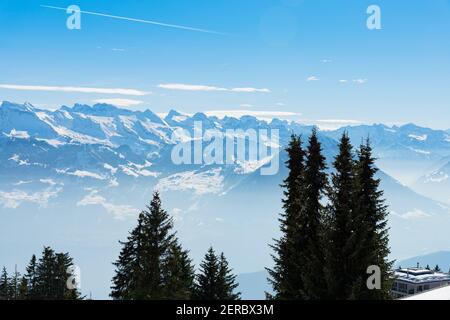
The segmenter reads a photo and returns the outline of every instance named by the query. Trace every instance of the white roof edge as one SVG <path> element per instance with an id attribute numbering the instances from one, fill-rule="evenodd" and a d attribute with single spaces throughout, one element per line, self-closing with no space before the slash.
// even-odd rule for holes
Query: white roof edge
<path id="1" fill-rule="evenodd" d="M 450 285 L 449 285 L 447 286 L 446 286 L 430 290 L 426 292 L 401 299 L 400 300 L 430 300 L 450 300 Z"/>

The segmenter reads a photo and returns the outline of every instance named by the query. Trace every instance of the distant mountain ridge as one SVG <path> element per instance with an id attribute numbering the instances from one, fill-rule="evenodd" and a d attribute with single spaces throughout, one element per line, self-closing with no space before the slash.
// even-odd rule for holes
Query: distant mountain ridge
<path id="1" fill-rule="evenodd" d="M 120 108 L 106 104 L 86 105 L 76 104 L 71 108 L 64 106 L 55 111 L 50 111 L 36 108 L 29 104 L 17 104 L 4 101 L 0 108 L 0 133 L 9 134 L 13 130 L 27 132 L 31 138 L 54 139 L 59 139 L 61 143 L 76 142 L 94 144 L 104 144 L 118 146 L 125 143 L 140 141 L 144 145 L 151 144 L 177 142 L 170 140 L 170 135 L 175 129 L 180 127 L 190 129 L 194 121 L 202 121 L 205 130 L 210 128 L 223 130 L 237 128 L 244 129 L 253 128 L 282 129 L 282 140 L 288 138 L 290 132 L 306 133 L 312 128 L 295 122 L 275 118 L 269 123 L 252 116 L 244 116 L 239 119 L 230 117 L 219 118 L 201 113 L 197 113 L 192 116 L 184 115 L 174 110 L 170 111 L 165 118 L 161 118 L 150 110 L 142 111 L 134 111 Z M 428 158 L 450 156 L 450 134 L 444 130 L 434 130 L 410 124 L 402 126 L 388 126 L 380 124 L 344 127 L 333 131 L 323 131 L 323 135 L 337 140 L 344 131 L 348 132 L 353 141 L 360 141 L 369 136 L 375 148 L 380 148 L 387 155 L 397 149 L 409 156 L 420 158 Z M 147 138 L 153 139 L 148 142 Z"/>
<path id="2" fill-rule="evenodd" d="M 235 184 L 240 175 L 258 171 L 265 163 L 237 162 L 226 167 L 214 166 L 177 166 L 172 163 L 171 150 L 176 143 L 193 139 L 194 122 L 202 123 L 203 130 L 213 129 L 222 132 L 228 130 L 267 129 L 278 129 L 280 134 L 279 151 L 286 145 L 292 133 L 301 134 L 306 139 L 313 127 L 275 118 L 269 122 L 250 116 L 217 118 L 200 112 L 191 116 L 172 110 L 163 118 L 151 111 L 133 111 L 106 104 L 64 106 L 54 111 L 39 109 L 28 103 L 22 104 L 3 102 L 0 108 L 0 175 L 24 180 L 30 175 L 40 179 L 59 178 L 78 178 L 104 181 L 114 185 L 121 179 L 160 179 L 181 172 L 200 170 L 210 177 L 215 176 L 219 168 L 231 173 L 228 185 L 225 181 L 224 191 Z M 336 142 L 344 132 L 348 133 L 355 146 L 369 137 L 377 159 L 377 165 L 388 174 L 420 193 L 450 205 L 450 134 L 444 130 L 435 130 L 410 124 L 402 126 L 390 126 L 377 124 L 344 127 L 333 131 L 320 131 L 320 137 L 330 164 L 336 151 Z M 179 136 L 179 129 L 185 130 L 190 136 Z M 166 185 L 173 184 L 171 180 L 165 180 Z"/>
<path id="3" fill-rule="evenodd" d="M 163 118 L 151 111 L 132 111 L 105 104 L 64 106 L 54 112 L 37 108 L 29 104 L 4 103 L 0 106 L 0 211 L 4 227 L 0 237 L 0 250 L 7 252 L 7 243 L 19 243 L 30 252 L 38 252 L 42 244 L 49 244 L 69 246 L 73 254 L 84 268 L 83 280 L 102 289 L 98 296 L 107 297 L 105 282 L 109 281 L 112 270 L 111 262 L 117 257 L 117 240 L 125 239 L 140 209 L 144 208 L 153 190 L 158 189 L 162 192 L 164 206 L 173 216 L 177 230 L 196 261 L 200 259 L 210 244 L 227 253 L 232 253 L 230 262 L 238 272 L 262 269 L 271 265 L 269 245 L 278 233 L 278 215 L 281 211 L 282 192 L 280 185 L 287 173 L 284 163 L 286 156 L 284 149 L 292 133 L 301 134 L 305 142 L 313 127 L 275 118 L 269 122 L 250 116 L 217 118 L 200 112 L 191 116 L 172 110 Z M 434 130 L 413 125 L 391 126 L 379 124 L 347 127 L 331 131 L 318 131 L 329 168 L 337 151 L 337 141 L 344 131 L 348 132 L 355 147 L 369 135 L 381 170 L 379 174 L 390 211 L 391 243 L 395 259 L 444 249 L 449 242 L 450 212 L 449 206 L 416 192 L 421 187 L 428 187 L 419 179 L 445 167 L 450 157 L 449 133 L 443 130 Z M 228 129 L 279 129 L 280 142 L 276 148 L 280 153 L 280 171 L 274 176 L 261 176 L 259 169 L 265 164 L 235 161 L 230 165 L 175 165 L 171 159 L 171 150 L 178 142 L 191 139 L 176 132 L 181 128 L 192 136 L 194 121 L 200 121 L 204 129 L 216 129 L 222 132 Z M 9 252 L 6 257 L 11 263 L 30 258 L 17 256 L 20 252 Z M 33 236 L 33 243 L 21 238 L 16 230 Z M 242 278 L 249 283 L 264 276 L 257 274 Z M 446 185 L 438 179 L 434 180 L 444 191 Z"/>
<path id="4" fill-rule="evenodd" d="M 414 257 L 407 259 L 402 260 L 397 262 L 396 265 L 406 268 L 409 267 L 416 267 L 418 263 L 419 266 L 424 268 L 428 265 L 433 269 L 437 264 L 443 272 L 450 272 L 450 251 L 438 251 L 440 252 L 435 252 L 428 254 Z"/>
<path id="5" fill-rule="evenodd" d="M 30 156 L 36 153 L 31 148 L 46 148 L 52 152 L 56 149 L 66 150 L 81 145 L 89 146 L 94 149 L 103 149 L 97 154 L 108 153 L 108 158 L 121 165 L 125 165 L 123 159 L 142 159 L 138 165 L 145 165 L 145 161 L 156 162 L 163 157 L 164 149 L 181 141 L 174 133 L 179 127 L 192 133 L 195 120 L 201 122 L 204 130 L 213 129 L 224 131 L 228 129 L 280 129 L 280 144 L 285 146 L 292 132 L 308 136 L 312 127 L 289 121 L 274 118 L 270 123 L 251 116 L 244 116 L 239 119 L 230 117 L 219 118 L 201 113 L 188 116 L 172 110 L 163 118 L 149 110 L 143 111 L 134 111 L 105 104 L 88 105 L 76 104 L 71 108 L 64 106 L 54 112 L 36 108 L 29 103 L 23 104 L 4 102 L 0 107 L 0 143 L 15 140 L 31 140 L 36 144 L 30 146 Z M 345 127 L 332 131 L 321 131 L 323 139 L 330 138 L 336 142 L 344 131 L 348 133 L 355 146 L 369 136 L 381 168 L 396 178 L 420 191 L 423 184 L 431 182 L 436 184 L 448 179 L 450 163 L 450 134 L 444 130 L 434 130 L 410 124 L 402 126 L 389 126 L 378 124 Z M 105 170 L 101 168 L 91 168 L 98 174 Z M 15 154 L 9 154 L 2 164 L 6 162 Z M 440 196 L 439 201 L 448 200 Z M 433 177 L 427 180 L 426 175 Z M 57 168 L 63 170 L 68 168 Z"/>

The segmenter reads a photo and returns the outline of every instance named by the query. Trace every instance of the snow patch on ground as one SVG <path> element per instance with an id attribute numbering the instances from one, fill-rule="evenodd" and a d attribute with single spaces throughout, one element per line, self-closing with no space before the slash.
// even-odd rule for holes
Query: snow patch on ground
<path id="1" fill-rule="evenodd" d="M 159 175 L 159 173 L 158 172 L 154 172 L 144 169 L 138 167 L 138 168 L 133 168 L 129 166 L 121 165 L 119 166 L 124 174 L 131 176 L 136 178 L 140 176 L 147 177 L 158 177 Z M 134 165 L 132 164 L 130 163 L 130 165 Z"/>
<path id="2" fill-rule="evenodd" d="M 54 124 L 54 118 L 44 112 L 37 112 L 36 114 L 40 120 L 48 125 L 60 136 L 67 137 L 73 140 L 72 141 L 84 144 L 101 144 L 113 147 L 113 144 L 107 140 L 103 140 L 99 139 L 83 134 L 78 133 L 62 126 Z"/>
<path id="3" fill-rule="evenodd" d="M 239 167 L 235 168 L 234 172 L 238 174 L 248 174 L 254 172 L 270 162 L 273 158 L 273 156 L 269 156 L 261 160 L 247 161 L 243 162 L 237 161 L 236 162 Z"/>
<path id="4" fill-rule="evenodd" d="M 450 300 L 450 286 L 445 286 L 440 288 L 431 290 L 424 293 L 411 296 L 401 300 L 417 300 L 421 301 L 430 300 L 439 300 L 443 301 L 446 300 Z"/>
<path id="5" fill-rule="evenodd" d="M 429 155 L 431 154 L 431 152 L 419 149 L 411 148 L 409 148 L 410 150 L 420 154 Z"/>
<path id="6" fill-rule="evenodd" d="M 19 155 L 17 154 L 15 154 L 10 158 L 8 160 L 16 162 L 19 166 L 29 166 L 31 165 L 28 160 L 21 160 Z"/>
<path id="7" fill-rule="evenodd" d="M 33 182 L 32 180 L 26 181 L 21 180 L 19 181 L 18 182 L 13 184 L 14 186 L 18 186 L 26 184 L 29 184 Z"/>
<path id="8" fill-rule="evenodd" d="M 52 179 L 40 179 L 39 181 L 44 184 L 49 184 L 47 185 L 54 186 L 58 184 L 63 185 L 65 184 L 61 182 L 61 183 L 56 182 Z"/>
<path id="9" fill-rule="evenodd" d="M 118 183 L 117 178 L 114 178 L 110 180 L 108 187 L 118 187 L 119 185 L 119 181 Z"/>
<path id="10" fill-rule="evenodd" d="M 426 141 L 428 139 L 428 135 L 424 134 L 425 135 L 418 135 L 410 134 L 409 137 L 418 141 Z"/>
<path id="11" fill-rule="evenodd" d="M 116 173 L 118 169 L 119 168 L 115 168 L 109 164 L 105 163 L 104 162 L 103 166 L 105 169 L 110 171 L 112 175 L 116 174 Z"/>
<path id="12" fill-rule="evenodd" d="M 12 129 L 9 134 L 5 134 L 6 136 L 10 138 L 23 139 L 29 139 L 30 137 L 27 131 L 17 131 L 14 129 Z"/>
<path id="13" fill-rule="evenodd" d="M 444 172 L 440 171 L 441 172 L 435 172 L 431 174 L 426 176 L 425 183 L 440 183 L 448 180 L 449 179 L 449 175 Z"/>
<path id="14" fill-rule="evenodd" d="M 107 136 L 110 138 L 116 136 L 120 136 L 117 132 L 117 127 L 115 123 L 114 122 L 114 118 L 112 117 L 107 117 L 97 116 L 87 115 L 86 117 L 95 123 L 97 123 L 105 134 Z"/>
<path id="15" fill-rule="evenodd" d="M 208 193 L 216 194 L 220 193 L 223 188 L 224 177 L 220 174 L 223 169 L 219 168 L 203 172 L 190 171 L 178 173 L 159 180 L 159 181 L 155 188 L 160 191 L 184 191 L 193 190 L 197 195 L 210 194 Z"/>
<path id="16" fill-rule="evenodd" d="M 48 144 L 56 148 L 60 147 L 61 146 L 67 144 L 56 139 L 35 139 L 38 141 L 46 142 Z"/>
<path id="17" fill-rule="evenodd" d="M 87 171 L 77 170 L 73 172 L 69 172 L 68 170 L 61 170 L 57 169 L 56 171 L 60 174 L 64 174 L 78 177 L 83 178 L 91 178 L 99 180 L 104 180 L 105 178 L 99 174 Z"/>

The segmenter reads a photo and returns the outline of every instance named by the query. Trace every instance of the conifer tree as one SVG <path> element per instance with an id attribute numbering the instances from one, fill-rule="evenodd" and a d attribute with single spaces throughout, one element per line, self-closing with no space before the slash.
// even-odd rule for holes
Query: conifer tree
<path id="1" fill-rule="evenodd" d="M 327 257 L 325 272 L 329 294 L 332 299 L 344 300 L 349 298 L 351 294 L 353 283 L 359 276 L 353 265 L 358 262 L 354 259 L 359 249 L 359 244 L 356 240 L 354 234 L 354 212 L 353 208 L 354 202 L 353 187 L 354 189 L 354 162 L 352 148 L 348 135 L 344 133 L 341 138 L 339 145 L 339 153 L 335 158 L 333 165 L 334 171 L 331 176 L 331 180 L 332 184 L 328 194 L 330 203 L 329 208 L 329 218 L 327 228 L 327 243 L 326 247 Z"/>
<path id="2" fill-rule="evenodd" d="M 126 242 L 119 242 L 123 246 L 118 259 L 113 265 L 116 267 L 116 273 L 113 278 L 113 286 L 111 287 L 112 291 L 110 295 L 113 299 L 122 300 L 130 300 L 136 297 L 136 292 L 139 282 L 142 278 L 142 269 L 140 261 L 143 253 L 141 247 L 142 230 L 144 218 L 144 214 L 142 211 L 138 218 L 138 223 L 135 229 L 133 229 Z"/>
<path id="3" fill-rule="evenodd" d="M 26 277 L 24 276 L 23 276 L 20 281 L 19 288 L 19 295 L 18 299 L 21 300 L 27 300 L 28 298 L 28 282 Z"/>
<path id="4" fill-rule="evenodd" d="M 369 139 L 366 143 L 361 145 L 358 154 L 355 172 L 354 203 L 355 215 L 354 213 L 355 225 L 360 227 L 355 229 L 355 237 L 362 248 L 355 259 L 359 262 L 355 265 L 360 276 L 353 286 L 351 299 L 390 299 L 390 293 L 392 282 L 390 275 L 393 262 L 388 260 L 388 256 L 390 252 L 389 243 L 387 221 L 387 207 L 383 198 L 383 192 L 380 188 L 380 180 L 376 178 L 377 168 L 376 168 Z M 381 271 L 381 290 L 371 290 L 366 286 L 367 272 L 367 268 L 373 265 L 378 266 Z"/>
<path id="5" fill-rule="evenodd" d="M 37 298 L 37 285 L 36 272 L 37 262 L 36 257 L 37 256 L 33 255 L 26 269 L 26 273 L 25 277 L 27 284 L 27 299 L 31 300 Z"/>
<path id="6" fill-rule="evenodd" d="M 9 279 L 8 275 L 7 270 L 4 266 L 3 268 L 0 277 L 0 300 L 9 300 L 10 298 L 10 286 Z"/>
<path id="7" fill-rule="evenodd" d="M 143 298 L 150 299 L 158 299 L 162 298 L 164 290 L 164 285 L 162 277 L 163 272 L 162 267 L 166 257 L 175 240 L 175 236 L 172 232 L 173 224 L 173 220 L 169 216 L 167 212 L 162 208 L 159 193 L 156 192 L 144 215 L 144 229 L 142 247 L 143 251 L 142 264 L 144 270 L 143 274 L 144 294 Z"/>
<path id="8" fill-rule="evenodd" d="M 10 289 L 10 299 L 13 300 L 18 300 L 19 298 L 19 294 L 21 277 L 20 273 L 17 271 L 17 267 L 16 265 L 14 273 L 11 278 L 10 281 L 9 287 Z"/>
<path id="9" fill-rule="evenodd" d="M 298 252 L 298 261 L 302 261 L 302 270 L 300 274 L 304 285 L 303 298 L 316 300 L 317 299 L 327 298 L 328 295 L 323 273 L 325 262 L 324 235 L 324 208 L 321 201 L 327 187 L 327 176 L 325 172 L 326 168 L 325 158 L 322 154 L 322 148 L 317 135 L 317 129 L 314 127 L 308 143 L 304 174 L 300 186 L 302 194 L 302 204 L 298 222 L 303 228 L 304 245 L 297 248 Z"/>
<path id="10" fill-rule="evenodd" d="M 200 272 L 197 276 L 197 280 L 196 291 L 195 295 L 197 300 L 218 300 L 217 285 L 217 280 L 219 269 L 219 263 L 216 255 L 214 249 L 210 247 L 204 258 L 204 259 L 200 265 Z"/>
<path id="11" fill-rule="evenodd" d="M 73 260 L 68 253 L 57 253 L 56 256 L 55 279 L 55 295 L 57 300 L 75 300 L 82 299 L 78 288 L 68 288 L 67 283 L 70 277 L 75 277 L 71 269 L 73 266 Z"/>
<path id="12" fill-rule="evenodd" d="M 179 300 L 188 300 L 193 297 L 194 289 L 195 272 L 192 264 L 192 260 L 188 257 L 188 252 L 183 250 L 179 244 L 175 243 L 170 249 L 163 268 L 164 296 L 166 299 Z"/>
<path id="13" fill-rule="evenodd" d="M 221 253 L 218 263 L 219 263 L 217 282 L 218 284 L 218 300 L 239 300 L 241 293 L 235 291 L 239 285 L 236 281 L 237 276 L 233 274 L 231 268 L 230 270 L 229 265 L 224 253 Z"/>
<path id="14" fill-rule="evenodd" d="M 303 232 L 302 227 L 299 223 L 300 206 L 302 205 L 301 196 L 301 189 L 299 185 L 304 171 L 304 159 L 305 155 L 300 137 L 293 134 L 286 150 L 288 157 L 286 163 L 289 173 L 282 186 L 284 188 L 283 211 L 279 220 L 282 235 L 280 239 L 275 241 L 275 244 L 271 246 L 274 251 L 273 257 L 275 266 L 273 270 L 267 269 L 270 277 L 269 280 L 275 293 L 274 299 L 299 299 L 303 290 L 302 278 L 299 275 L 301 271 L 301 261 L 296 259 L 297 251 L 303 244 Z"/>
<path id="15" fill-rule="evenodd" d="M 23 277 L 16 269 L 12 276 L 8 277 L 5 267 L 0 278 L 0 299 L 21 300 L 62 300 L 83 299 L 78 289 L 72 289 L 67 287 L 68 278 L 74 276 L 70 271 L 69 267 L 73 266 L 73 260 L 68 253 L 57 253 L 49 247 L 44 247 L 41 258 L 38 261 L 35 255 L 33 255 L 26 269 L 26 273 Z"/>
<path id="16" fill-rule="evenodd" d="M 236 276 L 232 274 L 232 270 L 229 268 L 228 263 L 223 253 L 218 257 L 215 253 L 214 249 L 211 247 L 206 254 L 203 261 L 200 266 L 200 272 L 197 276 L 197 280 L 195 298 L 201 300 L 238 300 L 241 294 L 234 291 L 239 286 L 236 282 Z"/>
<path id="17" fill-rule="evenodd" d="M 162 207 L 159 193 L 155 191 L 152 201 L 145 211 L 141 213 L 138 221 L 138 225 L 132 232 L 129 237 L 127 242 L 122 243 L 123 247 L 118 260 L 114 264 L 116 267 L 116 273 L 113 279 L 113 283 L 111 296 L 115 299 L 135 299 L 139 300 L 148 299 L 159 299 L 174 298 L 174 296 L 168 296 L 168 290 L 166 286 L 171 286 L 176 284 L 182 286 L 181 283 L 169 278 L 169 273 L 177 274 L 178 270 L 183 270 L 188 279 L 184 279 L 185 283 L 189 283 L 190 274 L 188 268 L 190 261 L 185 252 L 177 244 L 177 239 L 172 231 L 173 225 L 172 219 Z M 176 291 L 175 296 L 182 295 L 187 295 L 186 290 L 182 293 Z M 175 262 L 181 264 L 177 266 L 173 266 Z M 178 250 L 172 250 L 178 246 Z M 175 253 L 177 257 L 171 255 Z M 171 270 L 166 270 L 170 266 Z"/>
<path id="18" fill-rule="evenodd" d="M 36 267 L 36 285 L 37 299 L 42 300 L 52 300 L 56 299 L 56 275 L 55 271 L 56 263 L 56 256 L 54 250 L 49 247 L 44 247 L 41 258 L 40 258 Z"/>

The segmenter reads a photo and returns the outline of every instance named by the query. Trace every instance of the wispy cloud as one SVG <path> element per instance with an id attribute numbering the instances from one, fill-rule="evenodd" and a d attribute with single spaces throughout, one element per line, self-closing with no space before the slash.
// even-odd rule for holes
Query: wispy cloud
<path id="1" fill-rule="evenodd" d="M 99 195 L 97 190 L 93 190 L 81 200 L 77 204 L 77 206 L 81 206 L 98 205 L 103 207 L 108 213 L 112 214 L 115 218 L 119 219 L 123 219 L 127 217 L 134 216 L 138 211 L 138 210 L 128 205 L 116 205 L 111 203 L 106 200 L 103 196 Z"/>
<path id="2" fill-rule="evenodd" d="M 346 124 L 361 124 L 362 122 L 357 120 L 341 119 L 320 119 L 322 120 L 317 120 L 318 123 L 329 123 Z"/>
<path id="3" fill-rule="evenodd" d="M 4 84 L 0 84 L 0 89 L 18 90 L 27 91 L 41 91 L 56 92 L 79 93 L 87 93 L 110 94 L 114 94 L 136 96 L 145 96 L 151 93 L 138 90 L 133 89 L 115 88 L 103 88 L 85 87 L 63 86 L 50 86 L 22 85 Z"/>
<path id="4" fill-rule="evenodd" d="M 191 171 L 182 172 L 160 179 L 155 189 L 162 192 L 169 191 L 178 191 L 193 190 L 196 195 L 217 194 L 223 190 L 223 182 L 224 178 L 221 172 L 221 168 L 198 173 Z"/>
<path id="5" fill-rule="evenodd" d="M 391 212 L 392 214 L 397 216 L 403 219 L 408 220 L 413 220 L 427 218 L 431 217 L 432 215 L 419 209 L 414 209 L 414 210 L 406 212 L 401 214 L 396 212 Z"/>
<path id="6" fill-rule="evenodd" d="M 268 93 L 272 92 L 269 89 L 265 88 L 242 87 L 232 88 L 216 87 L 218 86 L 200 85 L 183 84 L 177 83 L 170 83 L 168 84 L 159 84 L 158 87 L 159 88 L 170 90 L 194 91 L 212 92 L 216 91 L 223 92 L 250 93 Z"/>
<path id="7" fill-rule="evenodd" d="M 305 80 L 309 82 L 313 81 L 317 81 L 321 80 L 317 77 L 315 76 L 311 76 L 309 77 Z"/>
<path id="8" fill-rule="evenodd" d="M 171 90 L 196 91 L 227 91 L 227 89 L 213 86 L 200 85 L 196 85 L 182 84 L 173 83 L 171 84 L 162 84 L 158 85 L 159 88 Z"/>
<path id="9" fill-rule="evenodd" d="M 99 99 L 92 101 L 95 103 L 105 104 L 109 104 L 121 107 L 128 107 L 138 105 L 143 103 L 143 102 L 139 100 L 127 99 L 113 98 L 111 99 Z"/>
<path id="10" fill-rule="evenodd" d="M 227 91 L 237 92 L 252 93 L 256 92 L 263 93 L 270 93 L 270 90 L 266 88 L 261 89 L 248 87 L 246 88 L 236 88 L 230 89 Z"/>
<path id="11" fill-rule="evenodd" d="M 6 192 L 0 191 L 0 204 L 2 204 L 4 208 L 16 209 L 24 202 L 34 203 L 39 205 L 41 207 L 46 207 L 48 203 L 51 198 L 55 198 L 62 189 L 63 188 L 47 188 L 47 189 L 33 193 L 28 193 L 24 191 L 20 190 L 14 190 L 10 192 Z"/>
<path id="12" fill-rule="evenodd" d="M 340 83 L 345 84 L 352 82 L 358 84 L 363 84 L 367 82 L 369 80 L 365 79 L 359 78 L 361 79 L 357 79 L 351 80 L 343 79 L 339 80 Z"/>
<path id="13" fill-rule="evenodd" d="M 342 127 L 351 126 L 355 126 L 364 124 L 364 122 L 359 120 L 349 119 L 320 119 L 318 120 L 305 120 L 299 121 L 302 123 L 308 125 L 315 125 L 321 129 L 322 130 L 334 130 L 338 129 Z"/>
<path id="14" fill-rule="evenodd" d="M 154 25 L 170 28 L 179 29 L 190 31 L 206 33 L 220 35 L 226 35 L 225 33 L 204 29 L 187 26 L 182 25 L 165 23 L 156 21 L 150 20 L 139 19 L 121 16 L 113 15 L 102 13 L 87 11 L 80 10 L 80 12 L 84 14 L 97 16 L 104 17 L 121 20 Z M 67 8 L 45 5 L 41 5 L 41 7 L 52 9 L 67 11 Z"/>
<path id="15" fill-rule="evenodd" d="M 230 117 L 240 118 L 244 116 L 253 116 L 259 119 L 270 120 L 274 118 L 287 119 L 298 118 L 303 114 L 294 112 L 272 111 L 267 111 L 245 110 L 211 110 L 204 113 L 209 116 L 215 116 L 219 118 L 223 118 L 227 116 Z"/>
<path id="16" fill-rule="evenodd" d="M 333 61 L 330 59 L 322 59 L 321 62 L 324 63 L 330 63 Z"/>

